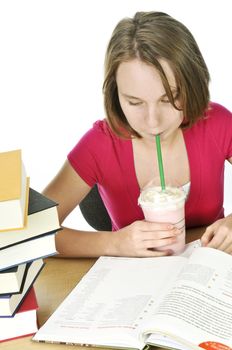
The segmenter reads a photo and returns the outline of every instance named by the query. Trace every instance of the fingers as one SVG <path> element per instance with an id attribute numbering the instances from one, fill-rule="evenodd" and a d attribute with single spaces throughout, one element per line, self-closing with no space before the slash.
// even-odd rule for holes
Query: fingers
<path id="1" fill-rule="evenodd" d="M 225 238 L 225 240 L 220 244 L 218 244 L 220 245 L 216 248 L 230 254 L 232 254 L 232 245 L 231 241 L 227 238 Z"/>
<path id="2" fill-rule="evenodd" d="M 208 242 L 207 247 L 209 247 L 221 250 L 227 252 L 231 252 L 232 248 L 232 234 L 225 232 L 227 231 L 222 229 L 219 231 L 215 231 L 213 236 L 209 243 Z"/>
<path id="3" fill-rule="evenodd" d="M 208 226 L 201 238 L 201 242 L 202 246 L 208 246 L 209 242 L 213 239 L 214 235 L 214 230 L 213 225 L 209 225 L 211 226 Z"/>
<path id="4" fill-rule="evenodd" d="M 144 240 L 143 243 L 143 248 L 146 249 L 154 248 L 157 249 L 164 246 L 169 245 L 171 245 L 177 242 L 177 238 L 176 236 L 172 236 L 174 237 L 158 239 L 154 239 Z"/>
<path id="5" fill-rule="evenodd" d="M 183 231 L 183 228 L 181 229 L 176 228 L 175 225 L 168 223 L 156 223 L 144 221 L 138 221 L 134 223 L 136 226 L 135 228 L 143 233 L 143 238 L 144 240 L 149 239 L 153 239 L 155 236 L 155 239 L 160 239 L 164 238 L 173 237 L 180 235 Z"/>
<path id="6" fill-rule="evenodd" d="M 218 249 L 230 254 L 232 254 L 232 228 L 229 224 L 228 226 L 228 221 L 225 217 L 225 219 L 221 219 L 217 221 L 213 224 L 208 227 L 203 235 L 201 239 L 202 245 L 205 246 L 212 248 Z"/>
<path id="7" fill-rule="evenodd" d="M 171 251 L 166 250 L 168 251 L 157 251 L 152 249 L 148 249 L 140 252 L 140 257 L 161 257 L 171 255 L 170 252 Z"/>
<path id="8" fill-rule="evenodd" d="M 149 249 L 153 249 L 155 250 L 161 247 L 172 244 L 176 243 L 177 239 L 177 236 L 183 232 L 175 227 L 174 225 L 170 224 L 160 223 L 156 223 L 142 222 L 140 228 L 141 231 L 138 233 L 139 237 L 134 236 L 136 240 L 137 238 L 141 241 L 141 245 L 144 250 Z"/>
<path id="9" fill-rule="evenodd" d="M 174 240 L 175 241 L 177 236 L 181 234 L 181 231 L 177 229 L 173 229 L 173 230 L 166 231 L 162 231 L 142 232 L 141 239 L 144 241 L 148 241 L 157 240 L 161 241 L 165 239 L 169 239 L 173 244 L 172 240 Z M 168 242 L 167 244 L 169 244 Z"/>
<path id="10" fill-rule="evenodd" d="M 176 228 L 174 224 L 168 223 L 167 223 L 150 222 L 143 220 L 145 221 L 137 221 L 132 224 L 136 225 L 139 230 L 146 232 L 146 231 L 150 232 L 155 231 L 168 231 L 172 230 Z"/>
<path id="11" fill-rule="evenodd" d="M 154 223 L 143 221 L 138 221 L 130 225 L 131 234 L 130 235 L 130 241 L 133 251 L 136 251 L 139 256 L 159 256 L 170 255 L 172 252 L 169 250 L 164 250 L 161 252 L 158 250 L 162 247 L 176 243 L 178 235 L 181 234 L 181 230 L 177 229 L 173 224 L 161 223 Z"/>
<path id="12" fill-rule="evenodd" d="M 111 249 L 115 255 L 126 256 L 150 257 L 163 256 L 172 254 L 171 250 L 166 249 L 165 251 L 165 246 L 170 245 L 177 242 L 178 235 L 182 233 L 181 229 L 177 229 L 173 224 L 167 223 L 155 223 L 143 221 L 137 221 L 122 229 L 121 229 L 114 235 L 111 236 Z"/>
<path id="13" fill-rule="evenodd" d="M 214 248 L 214 249 L 218 249 L 227 253 L 232 254 L 232 242 L 230 238 L 228 237 L 223 237 L 225 238 L 218 236 L 220 235 L 215 235 L 211 241 L 207 244 L 207 247 Z"/>

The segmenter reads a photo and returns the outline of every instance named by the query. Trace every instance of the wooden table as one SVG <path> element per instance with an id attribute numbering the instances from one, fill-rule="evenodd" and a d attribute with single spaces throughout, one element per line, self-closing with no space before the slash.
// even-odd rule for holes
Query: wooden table
<path id="1" fill-rule="evenodd" d="M 47 258 L 45 260 L 46 264 L 44 268 L 35 283 L 35 287 L 39 308 L 37 313 L 39 326 L 43 325 L 45 322 L 69 293 L 73 289 L 83 276 L 90 268 L 97 259 L 89 258 L 68 259 L 60 258 Z M 20 350 L 18 349 L 27 350 L 62 350 L 64 349 L 69 350 L 74 350 L 73 346 L 69 345 L 37 343 L 32 341 L 30 336 L 2 343 L 0 345 L 0 350 Z M 203 228 L 192 230 L 187 232 L 187 241 L 191 241 L 200 237 L 203 230 Z M 75 349 L 81 350 L 85 349 L 83 347 L 75 346 Z"/>

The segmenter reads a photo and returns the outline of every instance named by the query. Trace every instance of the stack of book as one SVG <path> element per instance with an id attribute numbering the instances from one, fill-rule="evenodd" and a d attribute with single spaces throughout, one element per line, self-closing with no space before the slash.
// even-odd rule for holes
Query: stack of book
<path id="1" fill-rule="evenodd" d="M 57 204 L 40 193 L 29 187 L 29 182 L 21 156 L 21 150 L 0 153 L 0 267 L 0 342 L 10 339 L 32 334 L 37 331 L 36 311 L 38 307 L 35 293 L 33 285 L 44 265 L 43 258 L 56 254 L 55 241 L 55 234 L 60 228 L 57 209 Z"/>

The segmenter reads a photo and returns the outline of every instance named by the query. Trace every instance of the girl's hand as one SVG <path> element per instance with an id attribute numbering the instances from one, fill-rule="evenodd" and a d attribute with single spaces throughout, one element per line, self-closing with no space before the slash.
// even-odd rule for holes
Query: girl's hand
<path id="1" fill-rule="evenodd" d="M 166 223 L 158 223 L 143 221 L 136 221 L 130 225 L 123 228 L 118 231 L 111 233 L 112 237 L 111 245 L 111 249 L 113 249 L 113 254 L 120 256 L 147 257 L 152 257 L 170 255 L 172 252 L 169 250 L 162 251 L 158 251 L 159 248 L 164 246 L 168 244 L 172 244 L 176 242 L 176 236 L 182 232 L 180 230 L 176 229 L 174 225 Z"/>
<path id="2" fill-rule="evenodd" d="M 215 248 L 223 251 L 227 253 L 232 254 L 232 215 L 230 215 L 213 223 L 212 225 L 208 226 L 201 239 L 202 246 L 205 246 Z"/>

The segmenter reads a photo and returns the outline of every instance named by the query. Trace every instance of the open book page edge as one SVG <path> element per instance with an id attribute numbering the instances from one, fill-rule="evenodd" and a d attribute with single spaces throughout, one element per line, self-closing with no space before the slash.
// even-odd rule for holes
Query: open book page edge
<path id="1" fill-rule="evenodd" d="M 212 341 L 205 341 L 197 345 L 195 344 L 190 343 L 186 341 L 183 341 L 183 339 L 175 336 L 176 335 L 169 335 L 169 333 L 158 332 L 154 333 L 153 333 L 148 337 L 147 344 L 151 346 L 161 346 L 162 348 L 180 350 L 198 350 L 202 349 L 215 350 L 231 350 L 232 348 L 231 347 L 218 342 Z"/>
<path id="2" fill-rule="evenodd" d="M 94 344 L 76 343 L 68 342 L 50 341 L 38 340 L 33 337 L 32 340 L 33 341 L 37 343 L 57 344 L 64 345 L 76 346 L 90 348 L 96 348 L 113 349 L 132 350 L 148 350 L 150 347 L 150 345 L 146 345 L 146 344 L 141 348 L 127 347 L 116 345 L 109 346 Z"/>
<path id="3" fill-rule="evenodd" d="M 157 346 L 161 346 L 163 347 L 165 343 L 165 337 L 166 339 L 166 343 L 169 345 L 165 348 L 173 349 L 184 350 L 198 350 L 203 349 L 198 346 L 198 345 L 191 343 L 186 340 L 171 333 L 165 332 L 165 333 L 155 329 L 151 329 L 153 330 L 147 330 L 143 335 L 143 336 L 148 335 L 146 342 L 148 345 Z M 160 341 L 159 340 L 161 335 L 164 339 Z M 158 338 L 156 340 L 155 337 L 157 334 Z"/>
<path id="4" fill-rule="evenodd" d="M 83 341 L 82 343 L 81 339 L 77 341 L 69 339 L 66 339 L 62 338 L 62 340 L 57 339 L 52 341 L 52 337 L 42 336 L 38 330 L 37 332 L 31 340 L 40 343 L 61 344 L 72 345 L 86 347 L 91 347 L 111 349 L 139 350 L 143 350 L 150 347 L 145 344 L 146 343 L 141 343 L 141 345 L 140 346 L 137 342 L 137 345 L 133 344 L 125 343 L 123 341 L 119 342 L 114 342 L 110 341 L 106 343 L 102 341 L 102 338 L 98 340 L 96 339 L 90 342 Z M 54 336 L 53 339 L 55 338 Z"/>
<path id="5" fill-rule="evenodd" d="M 178 256 L 180 256 L 184 257 L 189 258 L 189 257 L 194 250 L 199 247 L 201 247 L 201 243 L 200 239 L 198 239 L 196 240 L 186 244 L 184 251 Z"/>
<path id="6" fill-rule="evenodd" d="M 139 258 L 127 258 L 105 257 L 100 257 L 97 261 L 84 276 L 53 313 L 46 322 L 40 329 L 32 340 L 38 341 L 51 342 L 60 342 L 78 344 L 87 343 L 92 346 L 96 345 L 103 346 L 107 343 L 107 347 L 112 347 L 112 346 L 124 348 L 143 349 L 145 343 L 138 338 L 137 345 L 135 342 L 135 336 L 133 332 L 133 338 L 130 332 L 124 339 L 125 333 L 123 333 L 119 339 L 123 339 L 124 344 L 118 342 L 116 336 L 111 334 L 112 338 L 104 339 L 102 332 L 100 338 L 98 336 L 99 342 L 94 341 L 99 334 L 95 334 L 93 339 L 93 333 L 90 335 L 84 331 L 85 334 L 77 334 L 73 335 L 73 328 L 76 324 L 70 324 L 70 330 L 68 322 L 65 327 L 62 325 L 62 334 L 59 330 L 59 322 L 57 321 L 62 313 L 69 308 L 69 305 L 72 300 L 77 300 L 76 295 L 80 292 L 80 288 L 85 289 L 86 285 L 86 282 L 91 281 L 92 277 L 96 270 L 104 268 L 112 262 L 115 270 L 118 273 L 119 264 L 125 267 L 125 262 L 130 265 L 131 262 L 133 267 L 137 260 L 139 264 L 143 262 L 142 267 L 145 263 L 146 268 L 155 262 L 156 269 L 159 269 L 161 262 L 160 258 L 154 259 L 146 259 L 142 260 Z M 162 259 L 162 265 L 166 266 L 166 272 L 170 272 L 170 265 L 173 268 L 177 265 L 181 267 L 186 258 L 174 257 L 170 260 L 169 257 Z M 140 288 L 145 285 L 140 281 Z M 177 262 L 173 265 L 173 258 Z M 122 286 L 118 286 L 121 292 Z M 136 269 L 136 280 L 138 272 Z M 146 278 L 146 277 L 143 272 L 143 277 Z M 154 281 L 155 285 L 158 281 Z M 90 303 L 89 299 L 88 303 Z"/>

